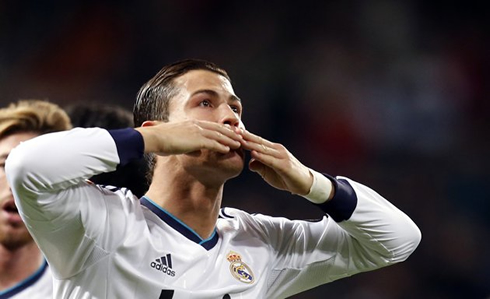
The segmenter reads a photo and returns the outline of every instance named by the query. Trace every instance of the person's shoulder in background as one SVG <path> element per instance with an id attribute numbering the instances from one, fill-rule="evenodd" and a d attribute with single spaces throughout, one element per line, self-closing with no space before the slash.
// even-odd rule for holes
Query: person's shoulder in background
<path id="1" fill-rule="evenodd" d="M 81 127 L 85 128 L 98 127 L 110 130 L 125 128 L 130 127 L 134 127 L 133 116 L 130 110 L 122 106 L 114 104 L 103 104 L 88 102 L 78 102 L 66 106 L 65 110 L 69 115 L 74 127 Z M 119 187 L 125 187 L 129 189 L 138 197 L 144 195 L 148 188 L 148 184 L 146 177 L 147 166 L 145 161 L 142 159 L 137 161 L 133 161 L 123 166 L 119 166 L 114 172 L 98 174 L 90 179 L 94 183 L 102 185 L 109 185 Z"/>

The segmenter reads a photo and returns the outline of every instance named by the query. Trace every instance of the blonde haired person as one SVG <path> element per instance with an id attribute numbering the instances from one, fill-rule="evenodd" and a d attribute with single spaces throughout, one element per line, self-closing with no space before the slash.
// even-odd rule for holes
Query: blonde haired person
<path id="1" fill-rule="evenodd" d="M 52 279 L 47 263 L 21 218 L 15 205 L 13 197 L 5 175 L 5 162 L 11 150 L 21 142 L 46 133 L 66 130 L 72 127 L 69 117 L 58 105 L 42 100 L 22 100 L 15 103 L 11 103 L 8 107 L 0 109 L 0 237 L 0 299 L 7 298 L 52 298 Z"/>

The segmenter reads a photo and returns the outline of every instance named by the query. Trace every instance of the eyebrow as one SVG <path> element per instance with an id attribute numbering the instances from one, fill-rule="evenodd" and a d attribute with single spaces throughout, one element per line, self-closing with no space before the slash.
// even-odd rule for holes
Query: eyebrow
<path id="1" fill-rule="evenodd" d="M 208 94 L 215 97 L 218 97 L 219 95 L 216 91 L 209 89 L 202 89 L 196 91 L 191 94 L 191 97 L 196 95 L 202 93 Z M 241 99 L 235 95 L 231 95 L 228 99 L 234 102 L 240 102 L 241 104 Z"/>

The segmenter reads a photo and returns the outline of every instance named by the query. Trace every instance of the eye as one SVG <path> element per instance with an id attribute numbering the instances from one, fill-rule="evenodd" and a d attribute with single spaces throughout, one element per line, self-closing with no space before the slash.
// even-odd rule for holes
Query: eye
<path id="1" fill-rule="evenodd" d="M 240 114 L 241 111 L 239 106 L 234 105 L 230 105 L 230 107 L 234 112 L 235 113 Z"/>
<path id="2" fill-rule="evenodd" d="M 201 100 L 203 101 L 199 102 L 199 106 L 205 107 L 209 107 L 211 106 L 211 102 L 208 100 Z"/>

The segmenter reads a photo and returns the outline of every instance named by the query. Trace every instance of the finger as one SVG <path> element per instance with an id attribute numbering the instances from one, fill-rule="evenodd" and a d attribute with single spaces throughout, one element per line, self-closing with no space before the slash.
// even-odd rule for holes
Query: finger
<path id="1" fill-rule="evenodd" d="M 281 154 L 277 149 L 269 147 L 263 144 L 258 144 L 250 143 L 248 144 L 249 150 L 251 150 L 257 152 L 261 154 L 271 156 L 275 158 L 281 158 Z M 246 147 L 245 147 L 246 149 L 248 148 Z"/>
<path id="2" fill-rule="evenodd" d="M 214 131 L 218 132 L 229 138 L 234 140 L 239 141 L 243 139 L 243 137 L 234 130 L 231 126 L 226 124 L 224 125 L 217 123 L 204 121 L 200 121 L 199 124 L 202 128 L 207 130 Z"/>
<path id="3" fill-rule="evenodd" d="M 242 131 L 241 129 L 241 134 L 244 140 L 250 142 L 260 144 L 264 144 L 264 146 L 272 148 L 274 147 L 274 143 L 267 140 L 244 129 Z"/>
<path id="4" fill-rule="evenodd" d="M 234 149 L 238 149 L 242 144 L 238 141 L 243 138 L 231 130 L 231 129 L 221 125 L 214 123 L 213 124 L 209 123 L 202 122 L 200 125 L 201 131 L 201 135 L 208 139 L 216 141 L 222 144 Z"/>
<path id="5" fill-rule="evenodd" d="M 269 141 L 259 136 L 253 134 L 245 130 L 242 130 L 242 134 L 243 138 L 241 141 L 243 148 L 247 150 L 260 152 L 260 153 L 274 156 L 275 157 L 280 158 L 281 154 L 278 147 L 275 143 Z"/>
<path id="6" fill-rule="evenodd" d="M 261 178 L 267 181 L 267 166 L 258 160 L 252 159 L 249 163 L 249 169 L 253 172 L 257 173 Z"/>
<path id="7" fill-rule="evenodd" d="M 280 165 L 280 160 L 277 158 L 271 155 L 265 154 L 254 150 L 250 152 L 252 160 L 250 161 L 259 162 L 265 166 L 270 167 L 268 168 L 276 169 L 277 166 Z M 255 169 L 254 171 L 260 171 L 259 169 Z"/>
<path id="8" fill-rule="evenodd" d="M 258 172 L 259 173 L 262 168 L 263 170 L 264 165 L 259 161 L 253 158 L 249 161 L 249 169 L 254 172 Z"/>
<path id="9" fill-rule="evenodd" d="M 214 141 L 234 149 L 238 149 L 241 145 L 242 144 L 238 141 L 231 138 L 226 135 L 222 134 L 221 132 L 210 130 L 203 130 L 202 135 L 204 137 L 207 139 Z"/>
<path id="10" fill-rule="evenodd" d="M 214 151 L 225 154 L 229 152 L 231 150 L 230 146 L 224 144 L 215 140 L 209 139 L 203 139 L 202 142 L 201 147 L 199 148 Z"/>
<path id="11" fill-rule="evenodd" d="M 250 151 L 255 151 L 265 155 L 269 155 L 274 157 L 277 158 L 281 158 L 281 154 L 279 150 L 274 147 L 270 147 L 268 146 L 264 143 L 257 143 L 249 141 L 242 140 L 241 143 L 243 148 Z"/>

